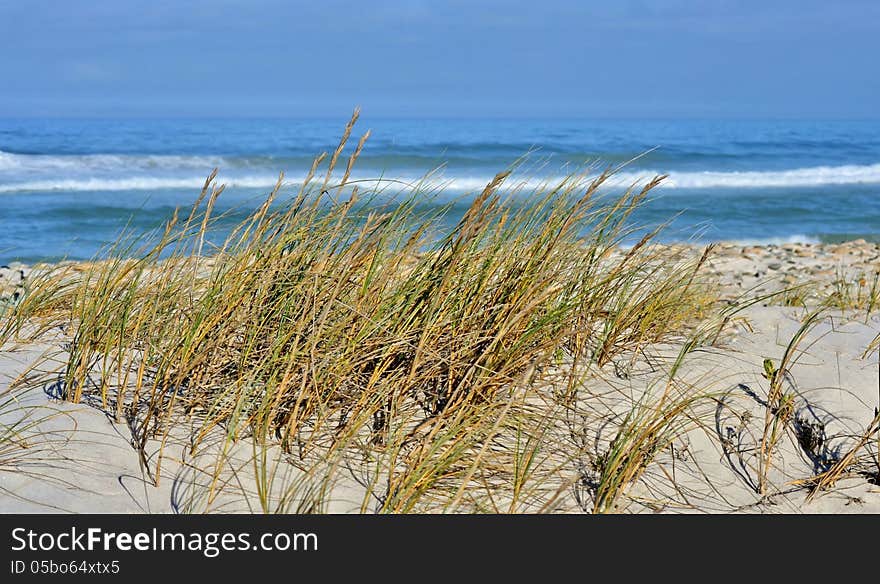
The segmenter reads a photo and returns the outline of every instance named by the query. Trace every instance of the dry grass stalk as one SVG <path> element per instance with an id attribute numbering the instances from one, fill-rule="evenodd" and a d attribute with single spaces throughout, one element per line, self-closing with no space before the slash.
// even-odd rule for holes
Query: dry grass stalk
<path id="1" fill-rule="evenodd" d="M 384 512 L 471 508 L 521 509 L 525 504 L 550 505 L 553 499 L 537 485 L 567 465 L 545 457 L 555 405 L 537 413 L 547 363 L 566 360 L 603 366 L 619 354 L 632 354 L 648 344 L 678 338 L 709 309 L 714 299 L 696 278 L 710 250 L 696 262 L 676 262 L 650 246 L 651 233 L 619 260 L 608 255 L 628 233 L 628 218 L 659 180 L 611 200 L 599 193 L 610 173 L 585 181 L 580 174 L 536 190 L 524 205 L 504 190 L 510 172 L 499 173 L 474 200 L 457 225 L 437 239 L 445 208 L 428 215 L 420 212 L 421 186 L 402 193 L 396 202 L 380 202 L 381 189 L 362 193 L 346 184 L 369 132 L 359 142 L 338 185 L 330 180 L 359 114 L 355 111 L 317 189 L 311 182 L 326 157 L 318 157 L 298 194 L 280 202 L 283 176 L 265 202 L 216 246 L 209 246 L 216 220 L 212 210 L 222 191 L 213 173 L 184 221 L 175 216 L 151 239 L 121 240 L 100 259 L 79 270 L 51 270 L 31 282 L 28 296 L 3 323 L 2 341 L 17 336 L 39 337 L 61 325 L 70 345 L 63 374 L 66 399 L 77 402 L 92 393 L 119 419 L 128 421 L 142 450 L 155 438 L 162 444 L 151 476 L 159 483 L 162 448 L 181 416 L 194 421 L 193 454 L 207 437 L 221 431 L 232 445 L 249 436 L 262 448 L 277 443 L 304 473 L 278 506 L 269 503 L 269 460 L 256 451 L 254 471 L 261 479 L 260 509 L 291 508 L 300 495 L 316 510 L 330 488 L 320 470 L 356 455 L 366 461 L 364 511 L 371 505 Z M 635 480 L 692 403 L 665 395 L 655 407 L 638 406 L 605 464 L 608 479 L 596 508 L 607 511 L 625 486 Z M 221 486 L 219 471 L 212 473 L 206 503 L 209 507 Z M 497 494 L 502 475 L 514 485 L 507 496 Z M 349 199 L 325 201 L 324 193 L 347 191 Z"/>

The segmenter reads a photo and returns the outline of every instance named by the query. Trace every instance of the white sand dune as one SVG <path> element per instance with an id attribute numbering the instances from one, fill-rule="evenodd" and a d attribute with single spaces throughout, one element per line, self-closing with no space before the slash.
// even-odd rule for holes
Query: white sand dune
<path id="1" fill-rule="evenodd" d="M 774 453 L 767 497 L 756 493 L 756 451 L 763 425 L 768 381 L 761 375 L 767 357 L 778 364 L 807 312 L 804 308 L 757 303 L 733 318 L 716 344 L 690 355 L 680 377 L 714 396 L 699 409 L 699 425 L 676 437 L 670 450 L 659 455 L 621 501 L 619 510 L 628 512 L 787 513 L 880 513 L 880 493 L 876 438 L 865 454 L 834 487 L 808 500 L 809 489 L 801 482 L 826 468 L 854 445 L 880 405 L 880 369 L 877 352 L 864 353 L 880 331 L 878 315 L 829 310 L 798 347 L 783 384 L 794 396 L 794 415 Z M 6 346 L 0 353 L 0 393 L 14 398 L 16 406 L 3 408 L 0 423 L 8 426 L 29 418 L 35 425 L 23 432 L 27 443 L 14 443 L 0 451 L 0 513 L 38 512 L 166 513 L 200 511 L 259 512 L 252 446 L 246 438 L 226 454 L 227 463 L 215 476 L 213 468 L 223 436 L 194 458 L 189 455 L 187 427 L 176 428 L 166 443 L 158 487 L 147 473 L 129 427 L 104 414 L 99 404 L 69 404 L 55 398 L 51 375 L 37 375 L 12 392 L 9 385 L 50 347 L 33 345 L 21 347 Z M 725 246 L 709 265 L 730 295 L 772 289 L 784 264 L 792 281 L 809 276 L 828 279 L 828 273 L 853 273 L 880 268 L 875 247 L 867 243 L 854 251 L 794 246 L 789 249 Z M 332 489 L 325 512 L 359 511 L 366 493 L 345 469 L 335 468 L 341 476 Z M 651 378 L 650 369 L 636 363 L 626 375 L 611 375 L 592 389 L 621 395 L 643 391 Z M 571 488 L 552 509 L 561 512 L 583 512 Z M 809 449 L 800 442 L 807 424 L 822 436 Z M 146 446 L 147 467 L 153 469 L 160 441 L 152 441 Z M 657 348 L 657 358 L 675 353 L 675 347 Z M 595 427 L 597 441 L 608 439 L 608 429 Z M 209 506 L 204 503 L 210 491 L 219 493 Z M 40 369 L 50 371 L 52 363 L 44 363 Z"/>

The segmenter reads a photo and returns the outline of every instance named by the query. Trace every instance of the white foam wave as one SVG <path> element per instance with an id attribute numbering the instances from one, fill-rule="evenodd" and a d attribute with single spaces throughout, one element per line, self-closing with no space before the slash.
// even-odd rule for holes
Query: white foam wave
<path id="1" fill-rule="evenodd" d="M 182 189 L 199 189 L 204 183 L 205 177 L 162 178 L 158 177 L 132 177 L 116 179 L 81 179 L 29 181 L 11 184 L 0 184 L 0 193 L 10 193 L 28 191 L 120 191 L 143 190 Z M 229 187 L 256 188 L 271 187 L 276 183 L 278 177 L 246 176 L 227 180 L 218 180 Z"/>
<path id="2" fill-rule="evenodd" d="M 225 165 L 227 161 L 222 157 L 175 155 L 142 155 L 110 154 L 68 155 L 18 154 L 0 151 L 0 172 L 18 172 L 23 173 L 56 172 L 97 173 L 142 170 L 183 169 L 201 169 Z"/>
<path id="3" fill-rule="evenodd" d="M 672 172 L 662 186 L 669 188 L 744 188 L 767 187 L 801 187 L 831 185 L 864 184 L 880 183 L 880 164 L 865 165 L 824 166 L 775 171 L 709 172 Z"/>
<path id="4" fill-rule="evenodd" d="M 606 184 L 615 186 L 635 184 L 642 184 L 658 175 L 669 174 L 660 184 L 659 188 L 672 189 L 723 188 L 774 188 L 861 184 L 880 184 L 880 164 L 862 165 L 825 166 L 776 171 L 739 171 L 721 172 L 715 171 L 693 172 L 665 172 L 651 170 L 618 172 Z M 463 190 L 472 190 L 481 188 L 487 184 L 492 177 L 453 177 L 448 181 L 451 188 Z M 523 186 L 534 186 L 545 183 L 548 179 L 528 179 L 519 183 L 514 178 L 512 184 L 523 184 Z M 563 177 L 553 177 L 549 182 L 560 181 Z"/>
<path id="5" fill-rule="evenodd" d="M 738 239 L 731 242 L 738 245 L 749 246 L 778 245 L 795 244 L 816 244 L 821 243 L 821 240 L 815 237 L 799 234 L 794 234 L 789 236 L 781 237 L 753 238 L 749 239 Z"/>
<path id="6" fill-rule="evenodd" d="M 199 189 L 204 184 L 205 176 L 170 177 L 136 176 L 124 178 L 99 178 L 32 180 L 4 184 L 0 180 L 0 193 L 8 193 L 38 191 L 70 191 L 74 192 L 91 191 L 129 191 L 175 189 Z M 353 176 L 348 180 L 349 184 L 359 184 L 368 188 L 374 185 L 396 185 L 404 188 L 421 184 L 425 189 L 442 188 L 465 192 L 483 189 L 491 180 L 475 177 L 445 177 L 437 175 L 428 178 L 414 177 L 389 177 L 379 178 Z M 224 184 L 228 188 L 273 188 L 278 179 L 278 175 L 265 175 L 235 176 L 218 176 L 216 184 Z M 519 179 L 513 178 L 505 184 L 511 188 L 537 188 L 555 184 L 566 179 L 562 177 Z M 305 180 L 305 176 L 285 176 L 284 185 L 299 185 Z M 331 186 L 342 177 L 334 175 L 329 182 Z M 313 179 L 313 184 L 323 182 L 323 175 Z"/>
<path id="7" fill-rule="evenodd" d="M 235 176 L 245 168 L 235 169 L 234 162 L 219 158 L 195 156 L 149 155 L 84 155 L 66 156 L 10 154 L 0 151 L 0 193 L 31 191 L 93 191 L 187 189 L 198 189 L 212 168 L 221 167 L 221 181 L 231 187 L 260 188 L 273 186 L 277 179 L 276 169 L 262 163 L 248 169 L 256 174 Z M 668 189 L 695 189 L 812 187 L 830 185 L 880 184 L 880 163 L 869 165 L 824 166 L 772 171 L 736 171 L 670 172 L 659 188 Z M 462 175 L 448 169 L 443 175 L 434 174 L 425 182 L 461 192 L 480 190 L 492 180 L 492 174 Z M 628 170 L 615 174 L 606 184 L 617 187 L 643 183 L 664 172 L 652 170 Z M 544 176 L 519 177 L 515 175 L 506 181 L 506 186 L 524 189 L 535 188 L 565 180 L 560 176 Z M 386 176 L 385 180 L 419 181 L 415 176 L 388 178 L 391 168 L 385 171 L 362 169 L 363 180 L 368 182 L 376 176 Z M 289 183 L 301 182 L 306 169 L 297 169 L 301 176 L 287 179 Z M 224 175 L 223 168 L 233 168 L 233 175 Z"/>

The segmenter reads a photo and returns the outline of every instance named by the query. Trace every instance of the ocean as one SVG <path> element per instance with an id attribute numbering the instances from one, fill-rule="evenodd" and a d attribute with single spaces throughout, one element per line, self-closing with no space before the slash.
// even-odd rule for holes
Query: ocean
<path id="1" fill-rule="evenodd" d="M 858 238 L 880 241 L 880 121 L 543 120 L 375 119 L 365 117 L 356 125 L 351 146 L 368 127 L 372 132 L 352 176 L 358 180 L 383 178 L 388 192 L 400 189 L 390 179 L 413 182 L 432 170 L 430 205 L 456 201 L 451 218 L 497 173 L 520 161 L 511 182 L 552 180 L 588 164 L 596 171 L 626 163 L 611 186 L 619 190 L 660 173 L 670 175 L 631 220 L 644 228 L 671 221 L 659 238 L 666 241 L 832 242 Z M 239 214 L 259 204 L 283 170 L 287 179 L 281 195 L 294 194 L 318 152 L 333 151 L 347 119 L 164 119 L 0 119 L 0 262 L 91 258 L 125 229 L 136 232 L 153 229 L 173 214 L 174 207 L 190 205 L 214 166 L 227 189 L 217 204 L 218 211 L 236 210 Z"/>

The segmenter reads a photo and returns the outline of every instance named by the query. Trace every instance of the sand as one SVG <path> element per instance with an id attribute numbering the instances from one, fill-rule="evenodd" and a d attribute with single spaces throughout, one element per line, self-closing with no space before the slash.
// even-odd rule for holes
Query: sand
<path id="1" fill-rule="evenodd" d="M 758 302 L 736 314 L 715 344 L 689 356 L 681 377 L 710 390 L 715 397 L 703 410 L 702 425 L 681 433 L 622 499 L 617 510 L 625 512 L 750 513 L 880 513 L 879 470 L 865 457 L 832 489 L 807 500 L 809 490 L 800 482 L 849 449 L 871 420 L 880 399 L 880 369 L 876 350 L 866 355 L 866 349 L 880 333 L 880 317 L 864 308 L 832 308 L 804 340 L 784 384 L 794 394 L 795 421 L 780 441 L 769 478 L 774 487 L 767 497 L 756 494 L 754 445 L 760 440 L 767 381 L 762 375 L 764 358 L 778 363 L 810 307 L 836 291 L 855 305 L 864 301 L 880 268 L 880 246 L 862 241 L 836 245 L 765 245 L 719 244 L 705 267 L 713 282 L 721 287 L 721 297 L 733 302 L 765 295 L 789 286 L 797 291 Z M 34 424 L 23 433 L 32 437 L 0 453 L 0 513 L 61 512 L 164 513 L 199 511 L 212 483 L 222 493 L 210 508 L 215 511 L 260 512 L 253 476 L 253 451 L 245 439 L 228 457 L 233 462 L 215 479 L 210 470 L 211 448 L 192 458 L 187 447 L 187 428 L 181 428 L 166 441 L 159 484 L 147 474 L 128 427 L 105 414 L 97 403 L 71 404 L 57 400 L 50 377 L 9 390 L 10 385 L 51 346 L 5 346 L 0 351 L 0 394 L 18 403 L 0 413 L 0 423 L 7 426 L 29 420 Z M 644 363 L 612 363 L 608 377 L 592 389 L 619 394 L 647 384 L 650 376 Z M 327 512 L 358 512 L 364 492 L 353 480 L 343 479 L 335 486 Z M 0 279 L 0 303 L 14 297 L 28 269 L 17 265 Z M 811 454 L 798 440 L 794 425 L 824 433 Z M 560 512 L 583 512 L 576 496 L 565 495 L 551 509 Z M 147 446 L 148 468 L 162 443 L 154 440 Z M 674 354 L 676 347 L 658 347 L 655 355 Z M 699 254 L 701 249 L 682 246 L 689 253 Z"/>

